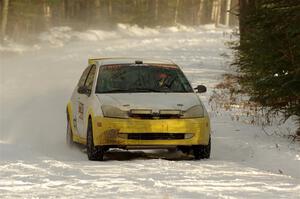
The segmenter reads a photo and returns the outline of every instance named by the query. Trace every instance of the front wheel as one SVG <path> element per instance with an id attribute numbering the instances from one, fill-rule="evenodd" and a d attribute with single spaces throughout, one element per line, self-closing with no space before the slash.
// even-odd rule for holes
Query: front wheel
<path id="1" fill-rule="evenodd" d="M 104 153 L 104 149 L 103 151 L 102 147 L 96 147 L 94 146 L 93 135 L 92 123 L 90 119 L 88 123 L 87 134 L 87 142 L 86 146 L 87 150 L 88 159 L 93 161 L 98 160 L 103 160 Z"/>
<path id="2" fill-rule="evenodd" d="M 193 149 L 194 158 L 197 160 L 204 159 L 208 159 L 210 158 L 211 146 L 211 138 L 209 138 L 209 142 L 208 145 L 196 145 L 192 147 Z"/>

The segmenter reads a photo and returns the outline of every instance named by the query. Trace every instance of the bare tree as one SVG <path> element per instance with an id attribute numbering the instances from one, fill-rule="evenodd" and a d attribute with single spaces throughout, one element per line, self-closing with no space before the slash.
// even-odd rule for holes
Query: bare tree
<path id="1" fill-rule="evenodd" d="M 176 3 L 175 14 L 174 19 L 174 23 L 177 24 L 178 18 L 178 12 L 179 8 L 180 0 L 177 0 Z"/>
<path id="2" fill-rule="evenodd" d="M 101 5 L 101 1 L 99 0 L 95 0 L 94 5 L 95 3 L 95 7 L 99 8 Z"/>
<path id="3" fill-rule="evenodd" d="M 159 20 L 158 19 L 158 12 L 159 0 L 156 0 L 155 3 L 155 21 Z"/>
<path id="4" fill-rule="evenodd" d="M 215 22 L 216 18 L 216 11 L 217 13 L 216 8 L 216 2 L 217 4 L 216 0 L 213 0 L 212 8 L 211 15 L 211 21 Z"/>
<path id="5" fill-rule="evenodd" d="M 217 0 L 216 3 L 217 1 L 216 8 L 217 12 L 216 19 L 216 25 L 217 27 L 220 23 L 221 19 L 221 8 L 222 4 L 221 0 Z"/>
<path id="6" fill-rule="evenodd" d="M 109 0 L 108 5 L 108 11 L 110 17 L 112 14 L 112 0 Z"/>
<path id="7" fill-rule="evenodd" d="M 1 41 L 3 42 L 4 39 L 6 34 L 7 20 L 9 8 L 9 0 L 3 0 L 2 14 L 1 29 Z"/>
<path id="8" fill-rule="evenodd" d="M 43 14 L 45 27 L 50 28 L 50 20 L 52 16 L 52 10 L 50 6 L 48 5 L 47 1 L 44 0 L 43 3 Z"/>
<path id="9" fill-rule="evenodd" d="M 203 1 L 205 0 L 200 0 L 199 3 L 199 5 L 197 13 L 198 24 L 201 24 L 202 22 L 203 8 L 204 2 Z"/>
<path id="10" fill-rule="evenodd" d="M 229 26 L 230 18 L 230 14 L 229 10 L 231 9 L 231 0 L 227 0 L 226 3 L 226 9 L 225 24 L 227 26 Z"/>
<path id="11" fill-rule="evenodd" d="M 215 21 L 216 26 L 218 26 L 220 22 L 221 14 L 221 0 L 214 0 L 213 3 L 211 15 L 211 19 L 214 23 Z"/>

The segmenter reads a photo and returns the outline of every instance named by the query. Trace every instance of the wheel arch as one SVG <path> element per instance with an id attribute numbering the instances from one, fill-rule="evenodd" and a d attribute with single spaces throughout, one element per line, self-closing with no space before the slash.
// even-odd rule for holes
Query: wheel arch
<path id="1" fill-rule="evenodd" d="M 87 132 L 88 128 L 88 123 L 91 122 L 92 127 L 92 131 L 94 135 L 95 129 L 94 117 L 95 115 L 93 110 L 90 106 L 87 111 L 86 118 L 86 123 L 85 127 L 86 131 L 84 132 Z"/>
<path id="2" fill-rule="evenodd" d="M 71 125 L 71 129 L 73 133 L 74 131 L 73 116 L 73 113 L 72 115 L 73 111 L 71 102 L 68 102 L 66 109 L 67 121 L 68 123 L 69 121 Z"/>

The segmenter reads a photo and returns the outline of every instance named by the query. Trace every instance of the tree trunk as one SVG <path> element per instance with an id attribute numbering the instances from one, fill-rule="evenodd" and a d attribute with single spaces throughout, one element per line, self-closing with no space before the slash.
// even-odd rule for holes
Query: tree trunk
<path id="1" fill-rule="evenodd" d="M 176 3 L 175 14 L 174 19 L 174 23 L 177 24 L 178 18 L 178 12 L 180 0 L 177 0 Z"/>
<path id="2" fill-rule="evenodd" d="M 112 16 L 112 0 L 109 0 L 108 5 L 108 10 L 109 16 Z"/>
<path id="3" fill-rule="evenodd" d="M 203 9 L 203 3 L 204 5 L 203 1 L 205 0 L 200 0 L 199 4 L 198 13 L 197 11 L 198 24 L 200 25 L 202 23 Z"/>
<path id="4" fill-rule="evenodd" d="M 227 0 L 226 5 L 226 9 L 225 24 L 227 26 L 229 26 L 230 22 L 230 12 L 229 12 L 231 8 L 231 0 Z"/>
<path id="5" fill-rule="evenodd" d="M 213 3 L 211 18 L 212 22 L 214 22 L 216 26 L 218 26 L 220 22 L 221 6 L 221 0 L 214 0 Z"/>
<path id="6" fill-rule="evenodd" d="M 159 3 L 157 2 L 160 0 L 156 0 L 155 3 L 155 21 L 158 21 L 158 7 Z"/>
<path id="7" fill-rule="evenodd" d="M 43 3 L 43 10 L 44 24 L 46 29 L 49 29 L 50 28 L 50 24 L 52 15 L 52 11 L 50 6 L 48 5 L 47 1 L 44 0 Z"/>
<path id="8" fill-rule="evenodd" d="M 0 41 L 3 42 L 6 35 L 7 21 L 8 14 L 9 8 L 8 10 L 9 6 L 9 0 L 3 0 L 2 15 L 1 30 L 1 36 Z"/>
<path id="9" fill-rule="evenodd" d="M 211 17 L 211 21 L 215 23 L 216 22 L 217 8 L 216 3 L 217 5 L 217 0 L 213 0 L 212 6 Z"/>
<path id="10" fill-rule="evenodd" d="M 217 0 L 216 3 L 217 1 L 216 6 L 216 25 L 217 27 L 220 23 L 221 19 L 221 7 L 222 3 L 221 5 L 221 0 Z"/>
<path id="11" fill-rule="evenodd" d="M 94 3 L 96 8 L 100 8 L 101 4 L 101 1 L 99 0 L 95 0 L 95 2 Z"/>

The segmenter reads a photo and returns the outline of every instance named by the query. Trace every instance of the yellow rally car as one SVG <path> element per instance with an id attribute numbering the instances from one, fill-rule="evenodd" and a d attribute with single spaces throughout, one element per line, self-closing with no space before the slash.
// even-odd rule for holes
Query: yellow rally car
<path id="1" fill-rule="evenodd" d="M 186 153 L 193 153 L 195 159 L 209 158 L 211 145 L 210 132 L 210 122 L 208 114 L 203 104 L 178 66 L 172 62 L 168 61 L 144 59 L 124 58 L 100 58 L 98 59 L 89 59 L 88 67 L 84 71 L 77 85 L 67 106 L 67 143 L 72 146 L 74 142 L 86 145 L 89 160 L 103 160 L 103 156 L 106 151 L 111 148 L 136 149 L 176 148 Z M 199 85 L 196 89 L 198 93 L 206 92 L 206 86 Z"/>

